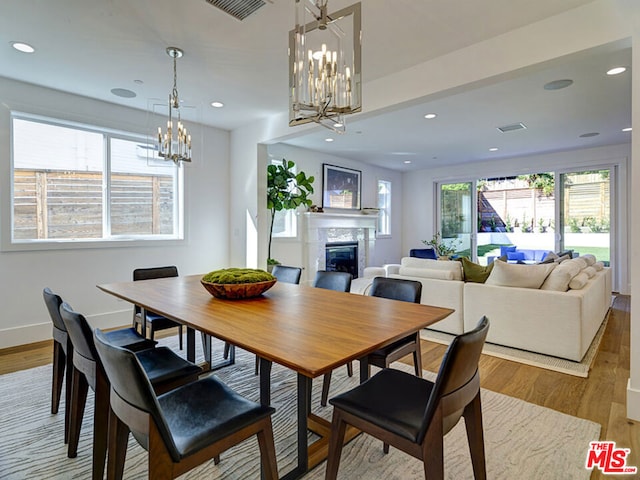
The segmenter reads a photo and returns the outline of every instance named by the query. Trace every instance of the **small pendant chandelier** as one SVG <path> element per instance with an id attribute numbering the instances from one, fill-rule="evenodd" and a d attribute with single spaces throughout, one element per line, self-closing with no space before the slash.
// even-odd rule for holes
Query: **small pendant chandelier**
<path id="1" fill-rule="evenodd" d="M 158 155 L 166 160 L 171 160 L 176 164 L 183 162 L 191 162 L 191 136 L 187 131 L 181 120 L 180 111 L 180 102 L 177 87 L 177 80 L 176 59 L 182 57 L 184 52 L 180 48 L 174 47 L 169 47 L 165 50 L 169 56 L 173 58 L 173 88 L 169 98 L 169 114 L 167 122 L 166 132 L 163 133 L 162 127 L 158 127 L 157 141 L 158 143 Z"/>
<path id="2" fill-rule="evenodd" d="M 337 133 L 345 133 L 345 115 L 360 112 L 362 107 L 361 100 L 361 4 L 357 3 L 348 7 L 330 14 L 327 12 L 328 0 L 296 0 L 296 25 L 289 35 L 289 48 L 290 126 L 311 122 L 315 122 Z"/>

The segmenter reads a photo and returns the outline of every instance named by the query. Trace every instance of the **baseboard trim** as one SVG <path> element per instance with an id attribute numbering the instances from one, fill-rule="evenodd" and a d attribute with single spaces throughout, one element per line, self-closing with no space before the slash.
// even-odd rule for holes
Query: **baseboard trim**
<path id="1" fill-rule="evenodd" d="M 2 349 L 40 342 L 52 339 L 52 325 L 50 321 L 46 322 L 3 329 L 0 329 L 0 349 Z M 130 325 L 132 318 L 132 308 L 127 308 L 129 309 L 93 315 L 87 315 L 86 317 L 91 326 L 95 328 L 105 329 L 119 327 L 125 325 Z"/>
<path id="2" fill-rule="evenodd" d="M 627 386 L 627 418 L 638 421 L 640 421 L 640 390 L 631 388 L 631 379 L 629 378 Z"/>

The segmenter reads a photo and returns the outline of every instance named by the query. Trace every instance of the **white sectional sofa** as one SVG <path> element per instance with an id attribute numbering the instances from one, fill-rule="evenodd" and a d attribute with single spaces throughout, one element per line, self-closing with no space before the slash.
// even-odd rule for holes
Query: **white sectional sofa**
<path id="1" fill-rule="evenodd" d="M 611 271 L 588 255 L 557 264 L 537 265 L 515 265 L 497 261 L 485 283 L 465 282 L 462 264 L 457 261 L 442 261 L 404 257 L 399 265 L 388 265 L 379 270 L 367 268 L 364 279 L 357 279 L 357 293 L 365 293 L 374 276 L 386 276 L 420 281 L 423 286 L 421 303 L 455 309 L 453 314 L 429 328 L 436 330 L 456 334 L 472 329 L 484 314 L 489 318 L 491 325 L 487 339 L 488 342 L 578 361 L 582 359 L 606 315 L 611 303 Z"/>

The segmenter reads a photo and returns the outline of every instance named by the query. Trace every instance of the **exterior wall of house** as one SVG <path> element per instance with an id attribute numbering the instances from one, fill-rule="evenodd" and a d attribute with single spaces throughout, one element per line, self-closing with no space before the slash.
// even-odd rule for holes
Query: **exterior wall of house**
<path id="1" fill-rule="evenodd" d="M 0 303 L 2 307 L 0 318 L 0 348 L 43 340 L 51 338 L 51 323 L 42 298 L 42 288 L 47 287 L 58 293 L 78 311 L 86 315 L 93 326 L 104 328 L 125 325 L 131 321 L 132 306 L 98 290 L 96 284 L 130 280 L 133 268 L 175 264 L 181 274 L 194 274 L 228 266 L 229 248 L 227 230 L 229 222 L 229 168 L 228 163 L 229 133 L 215 128 L 193 126 L 194 162 L 184 167 L 185 237 L 184 241 L 151 242 L 134 242 L 24 251 L 0 251 Z M 13 110 L 137 133 L 147 134 L 148 115 L 144 112 L 11 80 L 0 78 L 0 233 L 4 245 L 10 241 L 11 193 L 10 111 Z"/>

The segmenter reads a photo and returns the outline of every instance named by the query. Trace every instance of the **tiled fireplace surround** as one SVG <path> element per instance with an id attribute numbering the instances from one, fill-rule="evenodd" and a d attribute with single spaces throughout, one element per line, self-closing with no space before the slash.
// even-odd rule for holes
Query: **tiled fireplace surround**
<path id="1" fill-rule="evenodd" d="M 303 234 L 303 258 L 305 270 L 304 280 L 308 283 L 312 283 L 318 270 L 324 270 L 326 266 L 325 247 L 326 243 L 345 242 L 358 242 L 358 277 L 362 277 L 364 268 L 369 266 L 369 259 L 373 257 L 375 245 L 375 234 L 377 223 L 377 216 L 357 213 L 315 213 L 307 212 L 302 215 L 304 219 Z"/>

